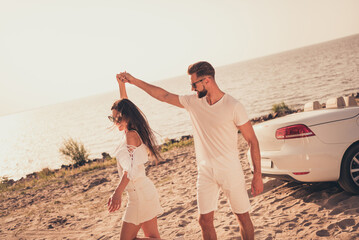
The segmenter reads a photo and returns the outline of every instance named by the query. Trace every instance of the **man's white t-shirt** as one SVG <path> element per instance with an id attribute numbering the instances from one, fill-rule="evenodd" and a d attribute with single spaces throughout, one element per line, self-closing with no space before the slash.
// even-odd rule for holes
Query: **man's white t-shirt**
<path id="1" fill-rule="evenodd" d="M 194 139 L 198 168 L 202 165 L 222 170 L 229 169 L 234 167 L 241 166 L 237 155 L 239 154 L 237 145 L 238 135 L 238 131 L 237 126 L 240 126 L 248 122 L 248 117 L 243 105 L 237 100 L 226 93 L 219 101 L 212 105 L 208 104 L 206 97 L 198 98 L 196 94 L 179 96 L 179 101 L 189 113 L 191 119 L 194 132 Z"/>

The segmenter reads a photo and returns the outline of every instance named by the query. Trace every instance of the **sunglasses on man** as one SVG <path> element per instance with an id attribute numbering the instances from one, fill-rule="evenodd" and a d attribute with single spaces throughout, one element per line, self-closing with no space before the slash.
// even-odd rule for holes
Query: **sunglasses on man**
<path id="1" fill-rule="evenodd" d="M 199 80 L 195 82 L 191 83 L 192 88 L 196 89 L 196 84 L 200 82 L 201 82 L 207 78 L 207 77 L 204 78 Z"/>

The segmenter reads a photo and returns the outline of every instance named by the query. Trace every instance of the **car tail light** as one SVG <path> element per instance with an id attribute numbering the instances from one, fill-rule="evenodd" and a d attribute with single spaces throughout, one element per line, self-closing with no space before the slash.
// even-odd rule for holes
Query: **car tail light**
<path id="1" fill-rule="evenodd" d="M 293 172 L 294 175 L 305 175 L 311 173 L 309 172 Z"/>
<path id="2" fill-rule="evenodd" d="M 281 128 L 276 130 L 276 138 L 279 139 L 287 139 L 300 138 L 312 136 L 316 136 L 315 135 L 306 125 L 300 124 L 296 124 L 298 125 L 294 125 Z"/>

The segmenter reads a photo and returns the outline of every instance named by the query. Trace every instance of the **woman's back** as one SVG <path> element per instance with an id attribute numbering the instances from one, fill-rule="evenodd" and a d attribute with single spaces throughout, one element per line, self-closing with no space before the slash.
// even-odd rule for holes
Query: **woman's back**
<path id="1" fill-rule="evenodd" d="M 127 132 L 124 140 L 120 146 L 118 151 L 116 155 L 118 169 L 120 177 L 122 177 L 124 171 L 126 171 L 127 175 L 130 180 L 134 180 L 142 177 L 146 177 L 144 164 L 148 161 L 148 156 L 147 149 L 146 145 L 142 143 L 142 141 L 136 131 L 132 130 Z"/>

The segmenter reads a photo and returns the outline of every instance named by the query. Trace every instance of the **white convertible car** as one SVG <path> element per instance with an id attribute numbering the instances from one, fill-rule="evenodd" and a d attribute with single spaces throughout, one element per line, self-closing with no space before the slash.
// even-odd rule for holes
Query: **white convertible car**
<path id="1" fill-rule="evenodd" d="M 339 98 L 329 99 L 324 109 L 320 107 L 319 102 L 309 103 L 305 105 L 304 112 L 297 113 L 258 124 L 253 126 L 260 144 L 261 158 L 261 166 L 263 175 L 290 179 L 303 182 L 313 182 L 338 181 L 340 185 L 344 190 L 355 194 L 359 194 L 359 107 L 353 97 Z M 249 161 L 253 170 L 252 162 L 248 153 Z"/>

